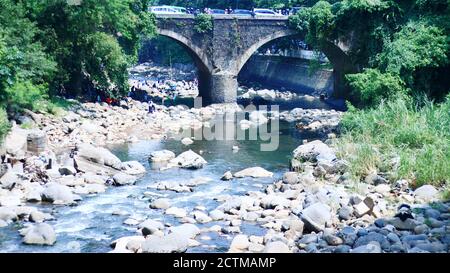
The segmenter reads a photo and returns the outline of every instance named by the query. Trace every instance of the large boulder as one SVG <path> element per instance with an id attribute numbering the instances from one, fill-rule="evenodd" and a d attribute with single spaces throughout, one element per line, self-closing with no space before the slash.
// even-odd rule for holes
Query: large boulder
<path id="1" fill-rule="evenodd" d="M 434 186 L 430 185 L 423 185 L 415 190 L 414 193 L 415 197 L 421 200 L 426 201 L 430 201 L 434 199 L 438 196 L 438 191 Z"/>
<path id="2" fill-rule="evenodd" d="M 27 146 L 27 137 L 28 131 L 20 128 L 18 127 L 13 127 L 9 134 L 6 137 L 4 141 L 4 146 L 7 153 L 15 157 L 24 157 Z"/>
<path id="3" fill-rule="evenodd" d="M 28 228 L 25 232 L 24 238 L 23 240 L 25 244 L 42 245 L 53 245 L 56 241 L 56 236 L 55 232 L 51 226 L 45 223 L 40 223 Z"/>
<path id="4" fill-rule="evenodd" d="M 163 230 L 164 226 L 161 222 L 155 220 L 149 219 L 148 219 L 141 223 L 140 223 L 138 227 L 140 228 L 143 235 L 145 236 L 153 234 L 158 231 L 161 230 Z"/>
<path id="5" fill-rule="evenodd" d="M 20 206 L 21 204 L 21 200 L 19 196 L 15 195 L 8 195 L 4 196 L 0 196 L 0 206 L 7 207 L 11 207 Z"/>
<path id="6" fill-rule="evenodd" d="M 182 224 L 182 225 L 171 227 L 170 227 L 169 231 L 172 233 L 177 233 L 184 237 L 188 238 L 189 239 L 194 239 L 200 232 L 200 230 L 196 225 L 192 224 Z"/>
<path id="7" fill-rule="evenodd" d="M 85 143 L 77 144 L 77 156 L 84 158 L 89 161 L 117 169 L 121 170 L 122 163 L 120 159 L 113 154 L 108 150 L 104 148 L 100 147 L 96 147 L 90 144 Z"/>
<path id="8" fill-rule="evenodd" d="M 45 201 L 51 202 L 55 204 L 65 204 L 63 205 L 71 204 L 75 202 L 75 200 L 79 199 L 78 196 L 74 195 L 69 187 L 52 182 L 51 182 L 46 185 L 46 187 L 41 194 L 42 200 Z"/>
<path id="9" fill-rule="evenodd" d="M 191 150 L 188 151 L 184 152 L 173 159 L 170 162 L 172 165 L 188 169 L 198 169 L 202 168 L 208 162 L 199 155 Z"/>
<path id="10" fill-rule="evenodd" d="M 113 176 L 114 185 L 117 186 L 121 186 L 134 184 L 136 182 L 137 178 L 134 176 L 121 172 L 119 172 Z"/>
<path id="11" fill-rule="evenodd" d="M 284 243 L 280 241 L 273 241 L 275 242 L 271 242 L 267 243 L 263 251 L 263 253 L 290 253 L 289 247 Z"/>
<path id="12" fill-rule="evenodd" d="M 369 242 L 368 244 L 362 245 L 351 250 L 351 253 L 381 253 L 382 251 L 379 243 L 375 241 L 371 241 L 373 242 Z"/>
<path id="13" fill-rule="evenodd" d="M 160 198 L 151 202 L 150 207 L 150 208 L 157 209 L 168 209 L 170 206 L 170 199 L 166 198 Z"/>
<path id="14" fill-rule="evenodd" d="M 173 151 L 166 150 L 163 150 L 159 151 L 155 151 L 150 154 L 149 159 L 150 161 L 155 162 L 167 162 L 175 158 L 175 153 L 171 152 Z"/>
<path id="15" fill-rule="evenodd" d="M 120 171 L 116 169 L 105 165 L 96 163 L 92 161 L 86 159 L 86 158 L 78 156 L 74 156 L 74 165 L 76 169 L 77 170 L 84 173 L 88 173 L 98 175 L 102 175 L 111 176 L 119 172 Z"/>
<path id="16" fill-rule="evenodd" d="M 301 213 L 301 218 L 305 224 L 307 229 L 318 232 L 325 230 L 326 224 L 331 222 L 331 210 L 329 206 L 318 202 L 311 205 L 304 209 Z"/>
<path id="17" fill-rule="evenodd" d="M 308 161 L 311 162 L 330 162 L 336 159 L 336 155 L 332 149 L 321 141 L 317 140 L 298 146 L 293 152 L 293 158 L 302 162 Z"/>
<path id="18" fill-rule="evenodd" d="M 234 176 L 234 177 L 239 178 L 250 177 L 257 178 L 268 177 L 272 177 L 273 175 L 273 173 L 266 170 L 260 167 L 250 167 L 252 168 L 248 168 L 235 173 Z"/>
<path id="19" fill-rule="evenodd" d="M 233 239 L 230 245 L 229 252 L 232 253 L 238 253 L 247 250 L 250 245 L 250 243 L 249 239 L 247 235 L 236 235 Z"/>
<path id="20" fill-rule="evenodd" d="M 7 222 L 13 221 L 17 220 L 18 217 L 16 213 L 13 209 L 5 207 L 0 207 L 0 220 Z"/>
<path id="21" fill-rule="evenodd" d="M 7 170 L 4 174 L 0 179 L 0 188 L 8 188 L 12 187 L 15 183 L 19 182 L 20 180 L 18 176 L 15 172 L 11 170 Z"/>
<path id="22" fill-rule="evenodd" d="M 179 233 L 171 233 L 162 237 L 152 235 L 148 236 L 146 240 L 142 244 L 142 253 L 181 253 L 186 251 L 189 245 L 189 239 Z"/>
<path id="23" fill-rule="evenodd" d="M 121 171 L 127 174 L 132 175 L 137 175 L 145 173 L 146 171 L 145 167 L 140 163 L 137 161 L 126 161 L 128 162 L 123 162 L 121 165 Z"/>

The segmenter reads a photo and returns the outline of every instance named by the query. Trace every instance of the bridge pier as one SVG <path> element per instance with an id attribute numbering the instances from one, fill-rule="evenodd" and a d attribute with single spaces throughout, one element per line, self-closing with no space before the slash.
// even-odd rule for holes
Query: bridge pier
<path id="1" fill-rule="evenodd" d="M 199 93 L 203 100 L 203 104 L 224 103 L 236 102 L 238 84 L 237 79 L 237 75 L 229 74 L 212 74 L 199 71 L 199 81 L 198 83 Z"/>

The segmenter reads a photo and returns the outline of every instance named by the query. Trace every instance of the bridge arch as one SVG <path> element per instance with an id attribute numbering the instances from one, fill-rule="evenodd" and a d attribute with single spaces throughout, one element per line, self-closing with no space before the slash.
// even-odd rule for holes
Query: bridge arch
<path id="1" fill-rule="evenodd" d="M 290 36 L 296 36 L 299 34 L 293 30 L 287 29 L 283 30 L 277 31 L 269 35 L 261 37 L 262 38 L 258 40 L 252 45 L 245 50 L 243 54 L 238 58 L 237 62 L 236 73 L 238 74 L 246 63 L 257 50 L 266 44 L 277 39 Z"/>
<path id="2" fill-rule="evenodd" d="M 158 28 L 157 30 L 157 34 L 168 37 L 182 45 L 186 49 L 193 59 L 196 64 L 199 71 L 203 73 L 206 72 L 211 73 L 212 69 L 211 63 L 206 53 L 193 43 L 191 39 L 189 39 L 182 35 L 174 31 L 166 29 L 162 29 Z"/>

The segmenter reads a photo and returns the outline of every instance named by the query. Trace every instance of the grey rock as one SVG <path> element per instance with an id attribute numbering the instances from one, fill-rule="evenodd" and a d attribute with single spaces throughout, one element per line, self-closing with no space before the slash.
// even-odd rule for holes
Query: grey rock
<path id="1" fill-rule="evenodd" d="M 250 177 L 255 178 L 272 177 L 273 175 L 273 173 L 266 170 L 260 167 L 252 167 L 236 172 L 234 175 L 234 177 L 239 178 Z"/>
<path id="2" fill-rule="evenodd" d="M 422 225 L 417 225 L 414 229 L 414 233 L 417 234 L 424 234 L 428 233 L 430 229 L 429 228 L 426 224 L 420 224 Z"/>
<path id="3" fill-rule="evenodd" d="M 367 176 L 366 175 L 365 181 L 367 184 L 371 184 L 376 185 L 385 184 L 389 183 L 389 181 L 382 177 L 377 174 L 372 173 Z"/>
<path id="4" fill-rule="evenodd" d="M 357 247 L 365 245 L 373 241 L 374 241 L 378 242 L 380 246 L 384 249 L 390 248 L 388 247 L 390 246 L 389 242 L 386 237 L 378 233 L 374 232 L 370 232 L 370 233 L 364 236 L 359 237 L 355 242 L 354 247 Z"/>
<path id="5" fill-rule="evenodd" d="M 372 241 L 360 246 L 355 248 L 350 252 L 352 253 L 381 253 L 381 249 L 380 244 L 376 241 Z"/>
<path id="6" fill-rule="evenodd" d="M 65 165 L 67 166 L 63 166 L 58 169 L 59 173 L 62 175 L 75 175 L 77 172 L 74 166 Z"/>
<path id="7" fill-rule="evenodd" d="M 347 220 L 351 219 L 353 212 L 353 208 L 349 206 L 343 206 L 338 210 L 338 214 L 339 218 L 343 220 Z"/>
<path id="8" fill-rule="evenodd" d="M 343 239 L 345 244 L 348 245 L 352 246 L 356 240 L 358 236 L 357 235 L 357 231 L 355 228 L 348 226 L 345 227 L 339 231 L 337 235 Z"/>
<path id="9" fill-rule="evenodd" d="M 150 219 L 148 219 L 141 223 L 140 223 L 138 227 L 140 228 L 143 235 L 144 236 L 150 235 L 153 234 L 158 231 L 164 229 L 164 225 L 161 222 Z"/>
<path id="10" fill-rule="evenodd" d="M 390 246 L 390 252 L 399 253 L 401 253 L 405 252 L 405 249 L 401 243 L 395 243 Z"/>
<path id="11" fill-rule="evenodd" d="M 287 172 L 283 174 L 283 178 L 282 179 L 284 183 L 289 184 L 298 184 L 300 182 L 298 173 L 296 172 Z"/>
<path id="12" fill-rule="evenodd" d="M 113 181 L 114 181 L 113 185 L 118 186 L 130 185 L 135 183 L 137 179 L 136 177 L 122 172 L 119 172 L 113 176 Z"/>
<path id="13" fill-rule="evenodd" d="M 439 219 L 441 214 L 439 211 L 439 210 L 434 209 L 430 208 L 428 209 L 426 209 L 424 214 L 425 214 L 426 217 L 430 218 Z"/>
<path id="14" fill-rule="evenodd" d="M 200 230 L 196 225 L 192 224 L 181 224 L 183 225 L 172 227 L 169 228 L 169 229 L 171 233 L 177 233 L 189 239 L 194 239 L 200 232 Z"/>
<path id="15" fill-rule="evenodd" d="M 13 221 L 17 220 L 18 217 L 14 210 L 10 208 L 6 207 L 0 207 L 0 220 L 2 220 L 6 222 Z"/>
<path id="16" fill-rule="evenodd" d="M 119 169 L 122 161 L 108 150 L 104 148 L 100 147 L 96 147 L 92 145 L 86 143 L 82 143 L 77 145 L 77 155 L 89 161 L 114 168 Z"/>
<path id="17" fill-rule="evenodd" d="M 438 195 L 438 191 L 434 186 L 430 185 L 423 185 L 415 190 L 414 193 L 415 197 L 420 199 L 424 201 L 430 201 L 437 197 Z"/>
<path id="18" fill-rule="evenodd" d="M 351 249 L 351 247 L 347 245 L 340 245 L 338 246 L 334 249 L 334 253 L 349 253 Z"/>
<path id="19" fill-rule="evenodd" d="M 418 222 L 413 219 L 408 218 L 404 221 L 397 217 L 395 217 L 387 221 L 389 224 L 393 225 L 396 229 L 401 230 L 414 230 L 415 228 L 418 224 Z"/>
<path id="20" fill-rule="evenodd" d="M 290 253 L 289 247 L 284 243 L 280 241 L 277 241 L 273 242 L 268 242 L 264 248 L 263 253 Z"/>
<path id="21" fill-rule="evenodd" d="M 65 205 L 74 203 L 77 198 L 77 196 L 73 194 L 70 188 L 66 186 L 52 182 L 47 184 L 41 195 L 43 201 L 46 201 L 59 204 L 65 204 Z"/>
<path id="22" fill-rule="evenodd" d="M 205 160 L 199 155 L 191 150 L 184 152 L 173 159 L 169 161 L 172 165 L 188 169 L 198 169 L 202 168 L 206 163 L 207 165 L 207 161 Z"/>
<path id="23" fill-rule="evenodd" d="M 219 221 L 224 219 L 225 215 L 222 211 L 218 210 L 214 210 L 209 213 L 209 214 L 211 218 L 215 221 Z"/>
<path id="24" fill-rule="evenodd" d="M 166 198 L 160 198 L 155 200 L 150 204 L 150 208 L 157 209 L 168 209 L 170 206 L 170 199 Z"/>
<path id="25" fill-rule="evenodd" d="M 317 234 L 316 234 L 310 233 L 312 234 L 307 234 L 303 235 L 301 239 L 297 242 L 300 244 L 305 244 L 316 243 L 318 242 L 318 238 Z"/>
<path id="26" fill-rule="evenodd" d="M 321 141 L 317 140 L 299 146 L 293 151 L 293 155 L 294 159 L 298 160 L 303 161 L 317 162 L 326 161 L 330 162 L 336 159 L 336 155 L 332 149 Z"/>
<path id="27" fill-rule="evenodd" d="M 137 161 L 128 161 L 120 164 L 120 170 L 125 173 L 131 175 L 137 175 L 145 173 L 146 171 L 145 167 L 139 162 Z"/>
<path id="28" fill-rule="evenodd" d="M 52 227 L 49 225 L 45 223 L 41 223 L 33 226 L 28 229 L 27 230 L 23 239 L 25 244 L 42 245 L 53 245 L 56 241 L 56 235 Z"/>
<path id="29" fill-rule="evenodd" d="M 306 228 L 315 231 L 320 231 L 324 229 L 327 223 L 331 223 L 331 210 L 329 206 L 321 203 L 316 203 L 309 206 L 302 211 L 301 218 L 304 223 Z"/>
<path id="30" fill-rule="evenodd" d="M 419 248 L 428 252 L 433 253 L 443 252 L 447 252 L 448 246 L 445 245 L 445 244 L 438 242 L 434 242 L 428 243 L 428 242 L 426 243 L 419 243 L 414 246 L 417 248 Z"/>
<path id="31" fill-rule="evenodd" d="M 228 172 L 225 172 L 221 178 L 221 180 L 226 181 L 233 179 L 233 175 L 230 171 L 226 171 Z"/>
<path id="32" fill-rule="evenodd" d="M 148 236 L 146 240 L 142 244 L 141 248 L 143 253 L 181 253 L 186 251 L 189 245 L 189 239 L 186 237 L 178 233 L 171 233 L 167 235 L 162 237 L 152 235 Z"/>
<path id="33" fill-rule="evenodd" d="M 390 233 L 386 236 L 389 241 L 395 244 L 396 243 L 401 243 L 401 241 L 398 235 L 394 233 Z"/>
<path id="34" fill-rule="evenodd" d="M 428 225 L 432 228 L 439 228 L 444 226 L 446 224 L 442 221 L 437 220 L 434 218 L 429 218 L 427 224 Z"/>
<path id="35" fill-rule="evenodd" d="M 328 244 L 332 246 L 336 246 L 340 245 L 344 243 L 343 239 L 340 238 L 340 237 L 330 234 L 328 234 L 323 237 L 323 238 Z"/>
<path id="36" fill-rule="evenodd" d="M 171 151 L 167 150 L 163 150 L 161 151 L 155 151 L 150 154 L 149 159 L 150 161 L 155 162 L 167 162 L 175 158 L 175 154 Z"/>

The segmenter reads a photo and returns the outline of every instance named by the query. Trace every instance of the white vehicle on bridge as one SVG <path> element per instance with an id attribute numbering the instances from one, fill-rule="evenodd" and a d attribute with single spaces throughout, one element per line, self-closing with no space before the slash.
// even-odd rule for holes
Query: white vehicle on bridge
<path id="1" fill-rule="evenodd" d="M 186 14 L 187 12 L 187 10 L 186 9 L 182 7 L 170 6 L 153 6 L 155 7 L 150 7 L 149 11 L 155 14 Z"/>
<path id="2" fill-rule="evenodd" d="M 274 11 L 270 9 L 267 9 L 255 8 L 253 11 L 256 16 L 279 16 L 279 14 L 278 14 Z"/>

